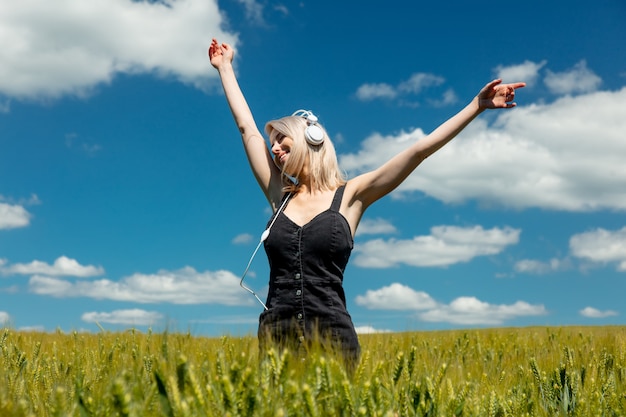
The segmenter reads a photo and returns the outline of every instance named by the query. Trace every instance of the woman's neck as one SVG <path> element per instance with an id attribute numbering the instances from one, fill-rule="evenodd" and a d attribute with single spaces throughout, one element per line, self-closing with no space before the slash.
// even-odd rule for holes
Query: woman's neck
<path id="1" fill-rule="evenodd" d="M 325 190 L 320 187 L 318 183 L 314 181 L 309 177 L 306 177 L 302 179 L 298 178 L 298 185 L 295 193 L 302 194 L 316 194 Z"/>

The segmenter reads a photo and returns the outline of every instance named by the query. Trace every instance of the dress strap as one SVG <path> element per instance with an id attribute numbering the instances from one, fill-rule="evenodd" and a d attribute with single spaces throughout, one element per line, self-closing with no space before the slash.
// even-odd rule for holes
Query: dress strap
<path id="1" fill-rule="evenodd" d="M 344 191 L 345 187 L 345 184 L 341 186 L 336 190 L 330 209 L 333 211 L 338 212 L 340 208 Z"/>

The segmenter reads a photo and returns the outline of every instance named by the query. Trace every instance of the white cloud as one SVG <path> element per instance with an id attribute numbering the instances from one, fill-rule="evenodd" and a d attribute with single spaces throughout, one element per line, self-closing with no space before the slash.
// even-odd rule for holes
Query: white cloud
<path id="1" fill-rule="evenodd" d="M 249 244 L 254 238 L 251 234 L 245 233 L 237 235 L 233 238 L 232 243 L 235 244 Z"/>
<path id="2" fill-rule="evenodd" d="M 4 326 L 8 325 L 11 319 L 10 315 L 6 312 L 2 311 L 0 311 L 0 326 Z"/>
<path id="3" fill-rule="evenodd" d="M 27 264 L 17 264 L 7 265 L 6 261 L 0 264 L 0 273 L 4 275 L 30 275 L 39 274 L 53 276 L 91 277 L 104 274 L 104 268 L 91 265 L 84 266 L 79 264 L 76 260 L 69 258 L 65 256 L 61 256 L 55 260 L 53 265 L 50 265 L 45 262 L 35 260 Z"/>
<path id="4" fill-rule="evenodd" d="M 478 256 L 494 255 L 503 251 L 507 246 L 518 243 L 520 230 L 507 227 L 503 228 L 494 228 L 486 230 L 479 226 L 470 227 L 444 226 L 431 227 L 431 235 L 425 236 L 417 236 L 410 240 L 388 239 L 390 240 L 377 239 L 356 245 L 354 249 L 355 255 L 354 264 L 361 267 L 380 268 L 386 268 L 403 264 L 420 267 L 429 266 L 446 266 L 461 262 L 466 262 Z"/>
<path id="5" fill-rule="evenodd" d="M 398 283 L 375 290 L 368 290 L 365 295 L 356 297 L 356 303 L 369 309 L 382 310 L 401 310 L 409 312 L 417 312 L 417 319 L 428 322 L 445 322 L 454 324 L 473 325 L 499 325 L 508 320 L 523 316 L 532 316 L 548 314 L 543 305 L 532 305 L 521 300 L 509 305 L 503 304 L 499 305 L 491 304 L 481 301 L 474 297 L 458 297 L 449 304 L 438 303 L 430 297 L 427 293 L 416 291 L 409 287 Z"/>
<path id="6" fill-rule="evenodd" d="M 5 203 L 0 202 L 0 230 L 5 229 L 10 229 L 15 228 L 24 227 L 29 225 L 31 216 L 29 212 L 20 205 L 13 205 Z"/>
<path id="7" fill-rule="evenodd" d="M 437 107 L 442 107 L 451 105 L 457 103 L 459 100 L 456 94 L 453 89 L 449 89 L 445 91 L 440 99 L 429 99 L 428 101 L 432 106 Z"/>
<path id="8" fill-rule="evenodd" d="M 585 60 L 578 62 L 573 68 L 563 72 L 555 73 L 548 70 L 544 82 L 550 91 L 555 94 L 561 95 L 593 92 L 598 89 L 602 82 L 601 78 L 588 68 Z"/>
<path id="9" fill-rule="evenodd" d="M 259 25 L 265 25 L 265 21 L 263 17 L 263 5 L 260 3 L 258 3 L 254 0 L 238 0 L 238 2 L 244 5 L 246 17 L 250 21 Z"/>
<path id="10" fill-rule="evenodd" d="M 391 330 L 379 329 L 377 329 L 371 326 L 357 326 L 356 325 L 355 330 L 357 334 L 370 334 L 383 333 L 387 333 L 391 332 Z"/>
<path id="11" fill-rule="evenodd" d="M 546 262 L 541 261 L 537 260 L 526 259 L 516 262 L 514 268 L 516 272 L 535 274 L 539 275 L 562 270 L 567 268 L 569 265 L 569 260 L 562 260 L 554 258 Z"/>
<path id="12" fill-rule="evenodd" d="M 538 63 L 527 60 L 521 64 L 506 66 L 497 66 L 495 70 L 496 76 L 497 78 L 501 78 L 505 83 L 516 82 L 526 82 L 527 86 L 532 86 L 538 78 L 540 69 L 546 65 L 547 61 L 542 61 Z"/>
<path id="13" fill-rule="evenodd" d="M 361 221 L 357 229 L 356 235 L 361 236 L 367 234 L 393 234 L 397 232 L 397 230 L 393 224 L 386 220 L 381 218 L 377 218 L 373 219 L 366 218 Z"/>
<path id="14" fill-rule="evenodd" d="M 23 206 L 30 205 L 36 205 L 41 204 L 41 202 L 36 194 L 31 194 L 31 196 L 27 198 L 16 199 L 5 197 L 4 195 L 0 194 L 0 202 L 17 205 Z"/>
<path id="15" fill-rule="evenodd" d="M 13 286 L 4 287 L 0 288 L 0 293 L 13 294 L 15 294 L 19 292 L 19 286 L 15 285 L 11 285 Z"/>
<path id="16" fill-rule="evenodd" d="M 381 98 L 388 99 L 392 99 L 397 96 L 397 92 L 391 85 L 383 83 L 377 84 L 363 84 L 357 89 L 356 96 L 359 100 L 368 101 Z"/>
<path id="17" fill-rule="evenodd" d="M 216 0 L 163 0 L 158 2 L 125 0 L 90 0 L 88 6 L 84 0 L 65 0 L 61 3 L 44 0 L 22 0 L 13 2 L 4 2 L 0 16 L 0 35 L 4 41 L 4 46 L 0 51 L 0 94 L 23 99 L 57 98 L 63 95 L 86 95 L 101 83 L 108 83 L 118 74 L 135 74 L 146 73 L 175 78 L 179 81 L 203 89 L 207 88 L 210 77 L 215 77 L 208 60 L 207 50 L 212 36 L 232 44 L 237 44 L 236 35 L 227 33 L 221 29 L 224 22 Z"/>
<path id="18" fill-rule="evenodd" d="M 289 10 L 286 6 L 281 4 L 278 4 L 273 6 L 273 10 L 277 11 L 278 12 L 283 16 L 287 16 L 290 15 L 290 11 Z"/>
<path id="19" fill-rule="evenodd" d="M 595 211 L 607 209 L 626 210 L 626 165 L 623 160 L 626 150 L 623 134 L 626 130 L 626 117 L 622 117 L 626 104 L 626 87 L 618 91 L 603 91 L 572 97 L 563 97 L 550 104 L 524 104 L 523 90 L 517 95 L 518 107 L 512 110 L 502 110 L 491 112 L 497 118 L 490 126 L 485 118 L 478 118 L 453 141 L 428 159 L 394 191 L 395 196 L 418 191 L 447 203 L 460 203 L 470 200 L 477 200 L 485 205 L 495 205 L 522 209 L 534 207 L 554 210 L 577 211 Z M 378 168 L 396 154 L 424 137 L 424 132 L 418 128 L 412 131 L 386 136 L 376 133 L 365 139 L 356 153 L 340 155 L 340 165 L 352 175 Z"/>
<path id="20" fill-rule="evenodd" d="M 617 316 L 618 314 L 616 311 L 610 310 L 601 311 L 592 307 L 585 307 L 585 308 L 579 311 L 580 315 L 590 318 L 604 318 L 613 316 Z"/>
<path id="21" fill-rule="evenodd" d="M 395 283 L 377 290 L 369 290 L 363 295 L 357 296 L 355 300 L 356 304 L 370 309 L 403 310 L 422 310 L 432 308 L 436 306 L 436 302 L 425 292 L 419 292 L 399 283 Z"/>
<path id="22" fill-rule="evenodd" d="M 117 281 L 106 279 L 90 281 L 72 281 L 37 275 L 32 277 L 29 281 L 29 290 L 35 294 L 52 296 L 60 298 L 73 297 L 83 297 L 143 303 L 204 304 L 240 305 L 252 305 L 255 299 L 239 287 L 239 278 L 230 272 L 222 270 L 213 272 L 197 272 L 193 267 L 186 267 L 175 271 L 160 270 L 155 274 L 135 274 Z"/>
<path id="23" fill-rule="evenodd" d="M 369 101 L 377 99 L 394 99 L 400 96 L 413 95 L 419 94 L 425 89 L 438 86 L 444 83 L 445 79 L 437 75 L 426 73 L 414 73 L 408 80 L 400 82 L 396 87 L 387 83 L 367 83 L 359 86 L 356 92 L 356 97 L 362 101 Z M 430 103 L 439 106 L 456 102 L 456 96 L 453 90 L 448 89 L 444 94 L 441 100 Z"/>
<path id="24" fill-rule="evenodd" d="M 442 77 L 427 73 L 414 73 L 408 80 L 401 82 L 398 86 L 397 90 L 403 93 L 407 93 L 418 94 L 427 88 L 440 85 L 444 83 L 445 79 Z"/>
<path id="25" fill-rule="evenodd" d="M 500 325 L 508 320 L 523 316 L 535 316 L 548 314 L 543 305 L 532 305 L 523 301 L 518 301 L 510 305 L 497 305 L 491 304 L 481 301 L 474 297 L 459 297 L 447 305 L 442 305 L 418 315 L 421 320 L 431 322 L 445 322 L 454 324 L 471 325 Z"/>
<path id="26" fill-rule="evenodd" d="M 65 142 L 66 146 L 70 149 L 76 149 L 82 152 L 91 157 L 95 156 L 95 155 L 102 150 L 102 145 L 93 142 L 93 140 L 81 138 L 78 134 L 74 133 L 70 133 L 65 135 Z"/>
<path id="27" fill-rule="evenodd" d="M 577 257 L 600 263 L 617 263 L 619 271 L 626 271 L 626 227 L 619 230 L 611 231 L 600 228 L 595 230 L 575 235 L 570 238 L 570 249 L 572 254 Z"/>
<path id="28" fill-rule="evenodd" d="M 357 173 L 375 169 L 394 156 L 405 149 L 411 144 L 425 136 L 424 132 L 420 129 L 416 129 L 410 132 L 406 132 L 402 131 L 395 136 L 392 135 L 384 136 L 378 133 L 372 134 L 361 143 L 361 148 L 357 153 L 340 155 L 340 164 L 343 169 Z"/>
<path id="29" fill-rule="evenodd" d="M 31 326 L 27 326 L 19 327 L 18 331 L 29 332 L 43 332 L 45 331 L 45 327 L 42 325 L 33 325 Z"/>
<path id="30" fill-rule="evenodd" d="M 153 325 L 159 322 L 163 319 L 163 315 L 157 312 L 138 309 L 128 309 L 124 310 L 115 310 L 111 312 L 89 312 L 85 313 L 80 317 L 83 321 L 91 323 L 103 323 L 129 325 Z"/>

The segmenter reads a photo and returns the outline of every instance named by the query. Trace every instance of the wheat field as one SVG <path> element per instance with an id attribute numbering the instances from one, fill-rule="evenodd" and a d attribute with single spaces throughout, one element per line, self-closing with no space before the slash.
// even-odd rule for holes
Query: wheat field
<path id="1" fill-rule="evenodd" d="M 626 416 L 626 327 L 534 327 L 376 334 L 360 336 L 363 354 L 354 372 L 347 372 L 341 360 L 322 350 L 312 350 L 304 359 L 288 351 L 270 350 L 266 356 L 259 357 L 256 337 L 251 336 L 208 338 L 182 333 L 142 333 L 138 331 L 89 333 L 43 333 L 0 329 L 0 416 L 107 416 L 410 416 Z"/>

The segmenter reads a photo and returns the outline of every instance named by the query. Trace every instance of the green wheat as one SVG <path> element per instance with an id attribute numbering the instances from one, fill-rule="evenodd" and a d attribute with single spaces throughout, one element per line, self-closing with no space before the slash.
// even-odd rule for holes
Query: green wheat
<path id="1" fill-rule="evenodd" d="M 256 338 L 252 336 L 211 338 L 195 337 L 190 334 L 141 332 L 134 330 L 118 333 L 41 333 L 0 329 L 0 417 L 95 416 L 172 416 L 494 416 L 626 416 L 626 327 L 558 328 L 493 329 L 361 335 L 362 357 L 356 367 L 346 370 L 341 358 L 324 348 L 311 349 L 305 358 L 287 350 L 269 349 L 264 357 L 259 356 Z"/>

